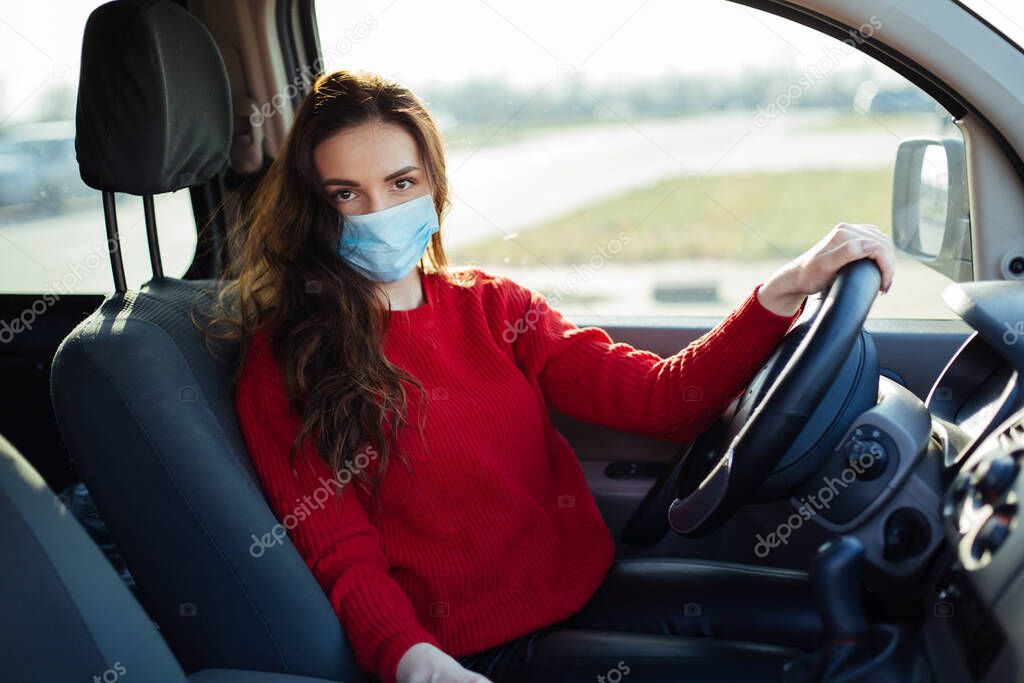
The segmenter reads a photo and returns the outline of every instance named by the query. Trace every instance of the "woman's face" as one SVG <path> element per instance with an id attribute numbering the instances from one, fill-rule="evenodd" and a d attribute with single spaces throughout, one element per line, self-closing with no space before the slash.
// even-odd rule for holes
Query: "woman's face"
<path id="1" fill-rule="evenodd" d="M 415 140 L 405 129 L 396 124 L 373 121 L 343 130 L 324 140 L 314 149 L 314 161 L 324 193 L 339 212 L 345 215 L 357 215 L 379 211 L 431 193 L 430 183 L 422 164 Z"/>

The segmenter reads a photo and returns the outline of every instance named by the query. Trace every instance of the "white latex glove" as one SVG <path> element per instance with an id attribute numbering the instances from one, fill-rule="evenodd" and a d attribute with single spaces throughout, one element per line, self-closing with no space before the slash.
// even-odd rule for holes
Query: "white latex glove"
<path id="1" fill-rule="evenodd" d="M 455 659 L 440 649 L 429 643 L 421 642 L 410 647 L 399 660 L 396 673 L 397 683 L 492 683 L 488 678 L 466 669 Z"/>

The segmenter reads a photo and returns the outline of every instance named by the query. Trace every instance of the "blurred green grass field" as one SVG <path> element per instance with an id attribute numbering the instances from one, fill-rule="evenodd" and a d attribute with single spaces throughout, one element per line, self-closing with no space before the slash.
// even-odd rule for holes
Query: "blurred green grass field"
<path id="1" fill-rule="evenodd" d="M 727 175 L 696 179 L 682 175 L 590 205 L 509 237 L 499 237 L 459 247 L 453 256 L 464 262 L 501 263 L 528 266 L 579 263 L 590 259 L 623 232 L 629 235 L 629 243 L 613 256 L 616 262 L 642 262 L 713 258 L 744 260 L 792 258 L 806 250 L 838 222 L 873 223 L 889 233 L 891 221 L 892 168 L 854 170 L 848 169 Z"/>

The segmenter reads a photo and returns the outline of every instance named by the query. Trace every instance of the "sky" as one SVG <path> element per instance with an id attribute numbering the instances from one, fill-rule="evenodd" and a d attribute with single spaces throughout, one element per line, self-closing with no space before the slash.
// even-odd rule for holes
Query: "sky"
<path id="1" fill-rule="evenodd" d="M 328 58 L 328 68 L 351 66 L 376 70 L 414 87 L 462 81 L 468 76 L 503 79 L 518 85 L 537 85 L 564 64 L 591 82 L 652 79 L 668 71 L 696 74 L 732 75 L 754 68 L 786 67 L 795 71 L 821 57 L 826 45 L 836 45 L 834 40 L 799 24 L 741 5 L 721 0 L 624 0 L 602 3 L 598 13 L 592 0 L 445 0 L 443 15 L 437 13 L 435 4 L 405 0 L 321 0 L 316 5 L 323 52 L 334 47 L 334 59 Z M 969 0 L 977 9 L 1024 35 L 1024 0 Z M 840 67 L 853 68 L 869 61 L 859 57 Z"/>
<path id="2" fill-rule="evenodd" d="M 375 65 L 375 69 L 411 84 L 459 82 L 467 77 L 501 77 L 516 85 L 539 84 L 562 67 L 593 82 L 627 79 L 653 79 L 667 72 L 736 74 L 747 68 L 793 64 L 798 55 L 816 56 L 822 44 L 820 34 L 770 15 L 720 0 L 633 0 L 602 4 L 600 13 L 593 11 L 593 0 L 517 0 L 511 3 L 494 0 L 456 0 L 445 3 L 446 15 L 438 16 L 428 3 L 399 0 L 357 0 L 343 3 L 319 2 L 317 8 L 324 54 L 329 46 L 337 47 L 335 64 Z M 365 38 L 359 39 L 360 24 L 374 27 Z"/>
<path id="3" fill-rule="evenodd" d="M 603 3 L 597 12 L 593 0 L 451 0 L 436 4 L 412 0 L 318 0 L 317 11 L 322 43 L 329 69 L 344 65 L 377 70 L 414 87 L 459 82 L 471 77 L 502 78 L 515 85 L 539 85 L 555 74 L 571 74 L 592 82 L 653 79 L 666 72 L 734 75 L 755 67 L 780 67 L 795 70 L 819 58 L 829 40 L 812 30 L 746 7 L 721 0 L 625 0 Z M 89 12 L 103 2 L 92 0 L 48 0 L 44 3 L 0 0 L 0 126 L 30 118 L 49 88 L 77 85 L 82 33 Z M 976 9 L 1024 44 L 1024 3 L 1020 0 L 967 0 Z M 843 69 L 864 61 L 852 60 Z"/>
<path id="4" fill-rule="evenodd" d="M 1019 0 L 961 0 L 964 4 L 986 19 L 1019 45 L 1024 46 L 1024 3 Z"/>

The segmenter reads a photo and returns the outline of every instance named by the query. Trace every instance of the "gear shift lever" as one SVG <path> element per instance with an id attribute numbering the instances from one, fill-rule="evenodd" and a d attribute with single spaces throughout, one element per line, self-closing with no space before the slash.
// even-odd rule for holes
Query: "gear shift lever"
<path id="1" fill-rule="evenodd" d="M 829 541 L 820 547 L 811 564 L 810 573 L 812 588 L 825 628 L 826 636 L 833 642 L 848 642 L 858 640 L 864 633 L 867 627 L 860 600 L 861 567 L 865 549 L 861 542 L 854 537 L 842 536 Z"/>
<path id="2" fill-rule="evenodd" d="M 864 549 L 862 543 L 854 537 L 844 536 L 832 540 L 820 547 L 810 566 L 811 583 L 828 641 L 822 648 L 789 661 L 783 667 L 783 680 L 787 683 L 803 683 L 811 680 L 821 683 L 902 683 L 918 679 L 925 666 L 913 635 L 906 627 L 889 624 L 867 626 L 860 599 L 860 583 Z"/>

